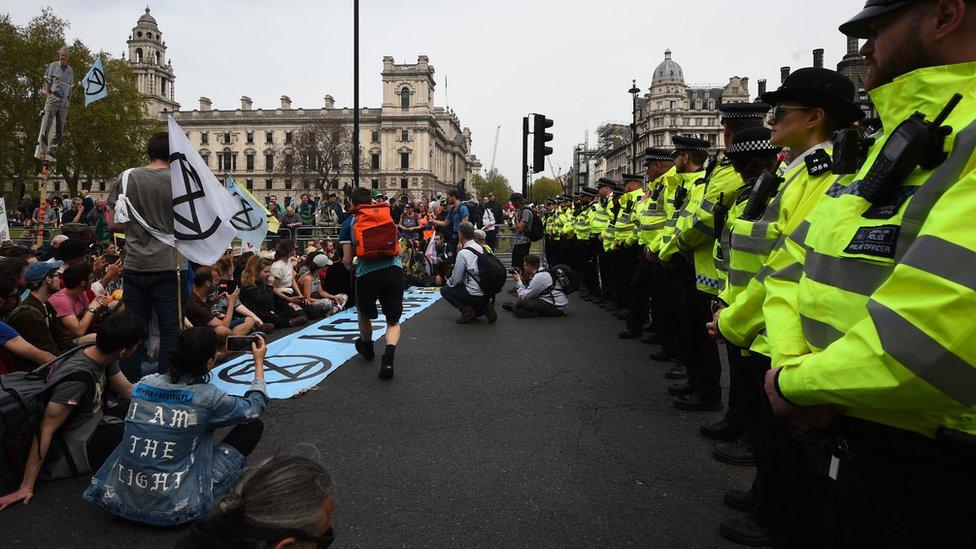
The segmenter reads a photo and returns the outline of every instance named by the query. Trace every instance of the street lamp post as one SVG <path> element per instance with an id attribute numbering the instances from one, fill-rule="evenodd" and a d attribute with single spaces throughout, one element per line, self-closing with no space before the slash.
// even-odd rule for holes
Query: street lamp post
<path id="1" fill-rule="evenodd" d="M 636 85 L 636 78 L 632 82 L 632 86 L 629 91 L 632 96 L 632 113 L 631 136 L 631 173 L 637 173 L 637 97 L 640 91 L 640 90 Z"/>

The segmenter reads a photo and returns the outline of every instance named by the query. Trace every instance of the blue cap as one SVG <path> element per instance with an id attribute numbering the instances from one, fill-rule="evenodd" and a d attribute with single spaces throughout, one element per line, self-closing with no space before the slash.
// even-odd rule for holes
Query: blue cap
<path id="1" fill-rule="evenodd" d="M 58 260 L 52 260 L 45 262 L 35 262 L 27 267 L 24 276 L 28 286 L 35 289 L 39 287 L 41 282 L 50 274 L 57 271 L 63 266 L 63 262 Z"/>

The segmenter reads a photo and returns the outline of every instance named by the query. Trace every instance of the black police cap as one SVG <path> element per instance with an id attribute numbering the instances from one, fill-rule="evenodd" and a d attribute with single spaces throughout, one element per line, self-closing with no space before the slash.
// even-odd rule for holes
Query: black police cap
<path id="1" fill-rule="evenodd" d="M 676 152 L 685 151 L 695 151 L 708 152 L 710 143 L 706 140 L 698 138 L 683 136 L 673 136 L 672 141 Z"/>
<path id="2" fill-rule="evenodd" d="M 836 118 L 835 122 L 845 126 L 863 118 L 864 114 L 853 101 L 856 90 L 852 80 L 840 73 L 826 68 L 808 67 L 797 70 L 789 75 L 777 90 L 765 93 L 759 98 L 764 102 L 774 105 L 787 100 L 795 101 L 805 106 L 823 108 Z"/>
<path id="3" fill-rule="evenodd" d="M 611 179 L 604 177 L 600 177 L 597 182 L 597 189 L 607 187 L 612 188 L 616 187 L 616 183 Z"/>
<path id="4" fill-rule="evenodd" d="M 839 27 L 840 32 L 848 36 L 865 39 L 871 37 L 873 33 L 872 29 L 868 26 L 868 22 L 878 17 L 902 8 L 912 4 L 914 0 L 867 0 L 862 11 L 846 22 Z"/>
<path id="5" fill-rule="evenodd" d="M 654 147 L 650 148 L 645 148 L 644 155 L 643 166 L 647 167 L 652 163 L 656 161 L 673 162 L 674 158 L 673 151 Z"/>
<path id="6" fill-rule="evenodd" d="M 581 190 L 580 195 L 583 196 L 588 196 L 593 197 L 598 196 L 598 192 L 597 189 L 590 187 L 583 187 Z"/>
<path id="7" fill-rule="evenodd" d="M 735 158 L 779 153 L 782 149 L 771 144 L 771 129 L 764 127 L 756 127 L 740 130 L 733 135 L 732 142 L 724 154 L 730 158 Z"/>

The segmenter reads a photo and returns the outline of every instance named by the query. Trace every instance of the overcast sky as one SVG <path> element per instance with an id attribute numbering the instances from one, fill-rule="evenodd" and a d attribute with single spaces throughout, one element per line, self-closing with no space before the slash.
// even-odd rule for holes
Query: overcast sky
<path id="1" fill-rule="evenodd" d="M 724 0 L 665 1 L 661 0 L 518 0 L 411 0 L 361 0 L 361 106 L 380 106 L 382 56 L 393 55 L 397 63 L 414 62 L 419 54 L 427 54 L 436 71 L 435 105 L 445 105 L 445 76 L 448 80 L 447 100 L 462 122 L 473 131 L 473 149 L 487 170 L 491 164 L 496 127 L 501 126 L 495 166 L 515 184 L 519 177 L 521 117 L 528 112 L 544 113 L 555 121 L 553 161 L 557 172 L 570 169 L 573 145 L 582 142 L 587 129 L 594 144 L 596 127 L 606 121 L 630 122 L 630 80 L 646 92 L 653 71 L 670 47 L 689 84 L 726 83 L 731 75 L 749 77 L 750 92 L 754 95 L 758 78 L 767 78 L 771 90 L 779 84 L 779 67 L 790 64 L 794 69 L 812 64 L 812 49 L 824 47 L 827 68 L 835 68 L 847 45 L 837 26 L 861 8 L 862 0 L 752 0 L 743 3 Z M 154 1 L 149 5 L 164 37 L 176 75 L 177 99 L 184 109 L 197 109 L 199 96 L 211 97 L 215 108 L 236 109 L 243 94 L 253 98 L 256 108 L 276 108 L 282 94 L 290 96 L 295 106 L 320 108 L 324 94 L 333 95 L 337 106 L 352 106 L 352 0 L 205 1 Z M 54 0 L 49 3 L 58 15 L 72 22 L 67 35 L 117 56 L 126 48 L 125 41 L 146 5 L 138 2 L 94 0 Z M 9 11 L 20 25 L 38 13 L 43 5 L 19 0 L 0 0 L 0 11 Z M 87 68 L 75 68 L 79 77 Z"/>

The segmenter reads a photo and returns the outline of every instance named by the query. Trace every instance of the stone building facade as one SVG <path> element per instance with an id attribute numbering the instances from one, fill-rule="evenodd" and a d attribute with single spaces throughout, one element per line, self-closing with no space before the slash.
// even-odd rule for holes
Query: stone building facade
<path id="1" fill-rule="evenodd" d="M 287 168 L 282 159 L 294 152 L 295 138 L 301 130 L 324 120 L 341 124 L 352 138 L 353 108 L 336 107 L 332 96 L 326 94 L 320 107 L 294 107 L 289 97 L 281 96 L 279 106 L 272 108 L 255 108 L 251 99 L 245 95 L 235 108 L 216 108 L 207 97 L 200 97 L 198 109 L 181 110 L 172 98 L 173 73 L 169 63 L 160 68 L 161 59 L 165 59 L 165 44 L 159 40 L 159 31 L 148 11 L 140 19 L 129 42 L 129 65 L 137 74 L 151 114 L 164 118 L 169 113 L 176 119 L 217 177 L 223 181 L 228 177 L 252 190 L 257 197 L 277 196 L 281 201 L 296 200 L 304 192 L 314 192 L 318 186 L 334 189 L 353 183 L 351 163 L 345 163 L 324 182 L 319 173 Z M 371 187 L 391 196 L 407 195 L 418 198 L 445 190 L 480 171 L 481 163 L 471 151 L 471 130 L 462 126 L 454 110 L 434 105 L 435 72 L 426 55 L 420 55 L 415 63 L 396 64 L 391 56 L 384 57 L 382 70 L 383 102 L 380 107 L 360 108 L 360 186 Z"/>

